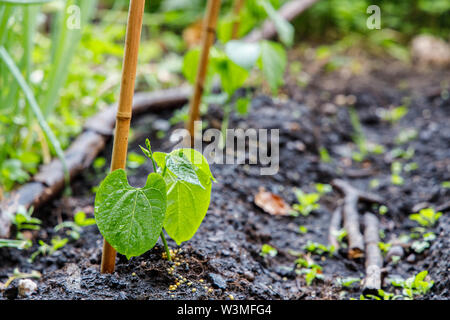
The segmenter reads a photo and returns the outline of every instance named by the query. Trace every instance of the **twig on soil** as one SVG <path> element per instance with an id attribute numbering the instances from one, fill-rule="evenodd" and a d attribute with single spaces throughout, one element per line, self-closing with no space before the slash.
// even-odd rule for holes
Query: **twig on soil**
<path id="1" fill-rule="evenodd" d="M 330 222 L 328 239 L 329 245 L 334 246 L 335 249 L 338 250 L 340 246 L 337 237 L 338 233 L 341 228 L 342 218 L 342 206 L 343 205 L 339 204 L 332 214 Z"/>
<path id="2" fill-rule="evenodd" d="M 288 2 L 281 7 L 278 12 L 280 15 L 288 21 L 291 21 L 300 14 L 318 1 L 319 0 L 295 0 Z M 265 39 L 269 39 L 274 37 L 277 32 L 275 24 L 272 20 L 269 19 L 264 22 L 263 26 L 259 29 L 254 30 L 244 38 L 244 41 L 255 42 Z"/>
<path id="3" fill-rule="evenodd" d="M 361 258 L 364 254 L 364 240 L 360 230 L 359 215 L 357 209 L 358 200 L 363 200 L 371 202 L 383 203 L 383 199 L 376 195 L 358 190 L 345 181 L 338 179 L 332 180 L 332 185 L 340 190 L 345 195 L 344 202 L 343 211 L 344 227 L 347 232 L 349 246 L 348 255 L 350 259 Z"/>
<path id="4" fill-rule="evenodd" d="M 365 263 L 366 271 L 366 276 L 364 280 L 363 294 L 378 294 L 378 290 L 381 289 L 381 269 L 383 265 L 383 259 L 378 245 L 379 241 L 379 223 L 378 219 L 374 214 L 370 213 L 366 213 L 364 216 L 364 226 L 365 224 L 364 238 L 366 246 L 366 259 Z"/>

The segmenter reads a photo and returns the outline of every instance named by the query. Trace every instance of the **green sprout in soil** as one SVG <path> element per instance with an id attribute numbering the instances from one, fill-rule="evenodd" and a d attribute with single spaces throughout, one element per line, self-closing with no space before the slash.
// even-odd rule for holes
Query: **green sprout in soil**
<path id="1" fill-rule="evenodd" d="M 148 175 L 146 185 L 142 188 L 135 188 L 129 185 L 126 172 L 122 169 L 113 171 L 104 179 L 99 188 L 95 200 L 95 218 L 98 227 L 105 240 L 118 252 L 129 258 L 139 256 L 153 248 L 161 236 L 168 260 L 172 260 L 163 230 L 179 245 L 183 242 L 189 240 L 194 236 L 206 214 L 210 201 L 213 177 L 208 164 L 202 154 L 193 149 L 177 149 L 170 153 L 152 152 L 149 139 L 146 139 L 146 148 L 140 147 L 144 154 L 151 160 L 154 172 Z"/>
<path id="2" fill-rule="evenodd" d="M 311 253 L 319 255 L 327 254 L 330 256 L 332 256 L 335 252 L 335 247 L 331 245 L 332 246 L 327 246 L 319 243 L 308 240 L 307 244 L 304 247 L 305 250 Z"/>
<path id="3" fill-rule="evenodd" d="M 22 272 L 17 268 L 15 268 L 13 272 L 13 275 L 9 277 L 7 281 L 5 282 L 4 286 L 5 290 L 14 280 L 19 279 L 30 279 L 28 278 L 40 279 L 42 276 L 40 272 L 34 270 L 30 273 L 26 273 Z"/>
<path id="4" fill-rule="evenodd" d="M 368 294 L 360 296 L 360 300 L 395 300 L 399 299 L 403 297 L 402 295 L 396 295 L 392 293 L 385 292 L 384 290 L 380 289 L 379 288 L 377 295 Z"/>
<path id="5" fill-rule="evenodd" d="M 330 155 L 329 154 L 328 150 L 324 147 L 320 147 L 319 152 L 320 158 L 322 162 L 326 163 L 330 163 L 332 160 Z"/>
<path id="6" fill-rule="evenodd" d="M 403 106 L 396 107 L 392 109 L 388 110 L 386 110 L 382 109 L 381 112 L 380 117 L 381 115 L 382 120 L 389 122 L 392 124 L 394 124 L 401 120 L 408 112 L 408 107 L 405 105 L 401 105 Z"/>
<path id="7" fill-rule="evenodd" d="M 19 206 L 17 211 L 14 217 L 12 222 L 16 227 L 19 232 L 23 230 L 39 230 L 40 228 L 41 220 L 33 217 L 32 216 L 34 208 L 30 207 L 27 211 L 24 206 Z"/>
<path id="8" fill-rule="evenodd" d="M 355 109 L 352 107 L 348 109 L 349 111 L 350 119 L 354 132 L 352 136 L 353 141 L 357 146 L 359 150 L 352 153 L 352 158 L 354 161 L 361 162 L 370 154 L 382 154 L 385 152 L 385 148 L 381 145 L 376 144 L 369 142 L 366 138 L 358 115 Z"/>
<path id="9" fill-rule="evenodd" d="M 384 205 L 380 205 L 382 206 L 379 206 L 378 211 L 379 214 L 381 215 L 385 215 L 388 211 L 388 207 Z"/>
<path id="10" fill-rule="evenodd" d="M 450 189 L 450 181 L 445 181 L 441 183 L 441 186 L 446 189 Z"/>
<path id="11" fill-rule="evenodd" d="M 321 266 L 315 263 L 314 262 L 309 255 L 302 255 L 304 256 L 298 258 L 295 262 L 297 267 L 301 268 L 296 270 L 295 270 L 297 274 L 301 275 L 305 275 L 305 280 L 308 286 L 312 284 L 315 279 L 323 280 L 322 268 Z"/>
<path id="12" fill-rule="evenodd" d="M 383 255 L 386 255 L 392 246 L 392 244 L 390 243 L 379 242 L 378 245 L 379 248 Z"/>
<path id="13" fill-rule="evenodd" d="M 55 237 L 51 239 L 51 245 L 48 244 L 41 240 L 39 240 L 39 246 L 37 250 L 30 256 L 29 261 L 30 263 L 34 261 L 38 255 L 48 256 L 53 254 L 58 250 L 62 248 L 67 244 L 68 240 L 67 238 L 65 238 Z"/>
<path id="14" fill-rule="evenodd" d="M 74 217 L 74 221 L 66 221 L 59 224 L 54 228 L 54 231 L 57 232 L 63 229 L 67 229 L 66 234 L 70 237 L 75 240 L 79 240 L 82 230 L 82 228 L 87 226 L 94 225 L 96 224 L 95 219 L 91 218 L 87 218 L 85 212 L 81 211 L 80 211 L 76 213 Z"/>
<path id="15" fill-rule="evenodd" d="M 389 280 L 392 285 L 396 287 L 403 288 L 402 293 L 405 298 L 412 299 L 416 296 L 426 294 L 433 286 L 435 282 L 431 280 L 429 281 L 426 280 L 428 274 L 428 270 L 423 270 L 425 271 L 420 272 L 416 275 L 409 278 L 405 280 L 401 279 L 391 279 Z"/>
<path id="16" fill-rule="evenodd" d="M 391 183 L 395 185 L 402 185 L 404 184 L 404 180 L 402 176 L 401 175 L 403 168 L 402 164 L 399 162 L 396 161 L 392 163 L 391 168 Z"/>
<path id="17" fill-rule="evenodd" d="M 418 132 L 416 129 L 412 128 L 408 128 L 400 131 L 395 140 L 395 143 L 401 145 L 399 144 L 404 144 L 409 142 L 417 138 L 418 134 Z"/>
<path id="18" fill-rule="evenodd" d="M 315 187 L 317 191 L 316 193 L 306 193 L 299 189 L 296 190 L 296 196 L 299 203 L 292 206 L 295 211 L 291 215 L 298 216 L 297 212 L 301 213 L 304 216 L 308 216 L 311 212 L 320 208 L 320 204 L 316 203 L 320 200 L 321 196 L 332 191 L 332 187 L 327 184 L 316 183 Z"/>
<path id="19" fill-rule="evenodd" d="M 418 222 L 421 226 L 426 227 L 433 227 L 437 222 L 442 215 L 442 212 L 437 212 L 432 208 L 426 208 L 421 210 L 420 209 L 419 213 L 412 214 L 408 217 L 412 220 Z"/>
<path id="20" fill-rule="evenodd" d="M 301 234 L 306 234 L 308 232 L 308 228 L 302 225 L 300 226 L 299 227 L 298 232 Z"/>
<path id="21" fill-rule="evenodd" d="M 262 248 L 261 249 L 260 255 L 264 257 L 268 256 L 273 257 L 275 257 L 278 253 L 278 251 L 273 247 L 267 244 L 263 244 Z"/>
<path id="22" fill-rule="evenodd" d="M 356 277 L 347 277 L 345 278 L 337 278 L 335 282 L 336 282 L 336 284 L 341 286 L 344 288 L 348 288 L 352 287 L 352 285 L 361 281 L 361 279 Z"/>
<path id="23" fill-rule="evenodd" d="M 4 239 L 0 239 L 0 248 L 13 248 L 21 250 L 30 248 L 32 246 L 32 242 L 29 240 L 18 240 Z"/>

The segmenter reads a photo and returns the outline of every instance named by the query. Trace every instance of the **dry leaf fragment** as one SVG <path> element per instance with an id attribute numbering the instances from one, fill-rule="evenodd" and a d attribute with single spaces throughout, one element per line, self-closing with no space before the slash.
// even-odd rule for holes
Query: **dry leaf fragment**
<path id="1" fill-rule="evenodd" d="M 267 191 L 261 186 L 258 193 L 255 197 L 254 201 L 257 206 L 262 209 L 267 213 L 274 215 L 279 215 L 284 216 L 289 215 L 292 210 L 290 206 L 279 196 Z"/>

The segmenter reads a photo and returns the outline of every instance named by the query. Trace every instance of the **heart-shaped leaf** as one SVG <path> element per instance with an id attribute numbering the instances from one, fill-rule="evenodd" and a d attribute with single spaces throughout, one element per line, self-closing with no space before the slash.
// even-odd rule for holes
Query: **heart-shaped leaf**
<path id="1" fill-rule="evenodd" d="M 169 154 L 154 152 L 154 158 L 160 168 L 164 169 L 167 160 L 173 156 L 182 153 L 192 165 L 196 167 L 196 174 L 202 186 L 194 184 L 188 182 L 177 178 L 177 176 L 168 169 L 165 178 L 168 190 L 167 193 L 167 209 L 164 227 L 168 234 L 179 245 L 183 242 L 191 239 L 196 232 L 204 218 L 209 207 L 212 185 L 211 179 L 215 180 L 211 173 L 208 163 L 201 153 L 193 149 L 178 149 Z"/>
<path id="2" fill-rule="evenodd" d="M 196 172 L 199 169 L 193 165 L 186 157 L 182 152 L 178 152 L 180 153 L 171 154 L 166 157 L 166 165 L 168 169 L 180 179 L 189 183 L 203 187 L 200 182 Z"/>
<path id="3" fill-rule="evenodd" d="M 121 169 L 109 174 L 101 184 L 96 195 L 95 204 L 95 217 L 99 230 L 109 244 L 120 253 L 130 258 L 134 256 L 139 256 L 154 247 L 161 233 L 165 216 L 167 203 L 166 186 L 164 179 L 159 174 L 153 173 L 149 175 L 146 184 L 143 188 L 135 188 L 129 185 L 125 171 Z"/>

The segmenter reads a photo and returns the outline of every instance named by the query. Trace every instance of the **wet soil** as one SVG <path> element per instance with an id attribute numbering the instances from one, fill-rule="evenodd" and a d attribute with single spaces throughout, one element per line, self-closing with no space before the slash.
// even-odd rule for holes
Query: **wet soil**
<path id="1" fill-rule="evenodd" d="M 259 165 L 212 165 L 212 171 L 217 180 L 213 187 L 211 204 L 205 219 L 194 238 L 178 247 L 169 239 L 169 246 L 177 250 L 175 263 L 162 259 L 162 243 L 142 256 L 129 260 L 118 255 L 116 271 L 112 276 L 99 274 L 102 238 L 95 226 L 85 227 L 79 240 L 73 240 L 50 256 L 38 256 L 33 263 L 26 261 L 37 246 L 27 250 L 0 249 L 0 282 L 5 282 L 17 267 L 23 272 L 39 271 L 43 276 L 37 281 L 38 289 L 27 299 L 340 299 L 359 298 L 362 288 L 358 282 L 347 288 L 338 284 L 336 279 L 350 277 L 364 278 L 364 260 L 348 260 L 345 248 L 331 256 L 307 254 L 303 247 L 309 241 L 327 244 L 330 216 L 343 196 L 335 190 L 319 199 L 320 207 L 308 216 L 272 216 L 254 205 L 254 198 L 260 187 L 279 195 L 290 205 L 296 204 L 295 187 L 313 193 L 315 183 L 329 183 L 335 178 L 341 178 L 358 188 L 385 198 L 388 212 L 379 216 L 385 243 L 410 232 L 418 224 L 407 218 L 416 208 L 442 205 L 450 200 L 450 189 L 442 187 L 442 182 L 450 180 L 450 87 L 448 70 L 423 70 L 394 61 L 376 60 L 364 64 L 363 71 L 354 74 L 344 67 L 327 73 L 323 64 L 314 63 L 292 54 L 291 59 L 303 59 L 305 67 L 300 73 L 288 72 L 284 93 L 277 99 L 258 91 L 254 93 L 250 114 L 245 118 L 233 114 L 229 127 L 280 129 L 280 168 L 277 175 L 261 177 Z M 409 247 L 398 263 L 384 261 L 385 278 L 383 289 L 387 292 L 401 293 L 385 280 L 390 277 L 408 278 L 423 270 L 429 270 L 429 277 L 436 282 L 428 294 L 415 298 L 432 299 L 449 299 L 449 241 L 450 219 L 446 208 L 436 226 L 426 229 L 437 235 L 428 248 L 419 254 Z M 94 195 L 92 189 L 104 178 L 105 167 L 102 171 L 91 169 L 73 182 L 73 194 L 69 197 L 60 197 L 34 213 L 43 220 L 43 229 L 33 233 L 34 239 L 49 242 L 54 235 L 65 236 L 64 231 L 56 232 L 52 228 L 60 222 L 70 220 L 77 211 L 83 210 L 89 215 L 93 214 Z M 170 112 L 142 116 L 133 123 L 134 138 L 130 144 L 130 150 L 139 153 L 139 144 L 143 145 L 145 138 L 151 137 L 153 150 L 170 151 L 175 143 L 170 142 L 170 132 L 178 127 L 169 125 Z M 354 105 L 367 141 L 384 146 L 385 151 L 380 154 L 370 154 L 362 161 L 352 161 L 352 153 L 358 149 L 352 138 L 355 132 L 349 117 L 349 104 Z M 323 279 L 317 279 L 307 286 L 304 275 L 296 273 L 296 252 L 302 252 L 323 268 Z M 393 161 L 418 164 L 416 170 L 400 173 L 405 183 L 396 186 L 391 183 L 391 165 Z M 408 105 L 408 113 L 396 123 L 384 122 L 379 111 L 402 105 Z M 137 169 L 129 170 L 130 185 L 143 186 L 152 164 L 147 163 Z M 395 142 L 398 134 L 412 128 L 417 130 L 417 137 L 400 145 Z M 205 117 L 213 127 L 223 115 L 219 107 L 211 106 Z M 394 148 L 415 150 L 411 159 L 395 159 Z M 269 244 L 279 252 L 273 257 L 260 255 L 262 244 Z M 0 299 L 19 298 L 13 288 L 18 285 L 16 279 Z M 327 162 L 320 158 L 320 147 L 327 148 L 331 160 Z M 361 204 L 360 212 L 378 212 L 377 208 Z M 157 131 L 169 127 L 169 133 L 162 139 L 157 138 Z M 111 142 L 103 154 L 109 162 Z M 299 226 L 306 226 L 306 234 L 299 233 Z"/>

